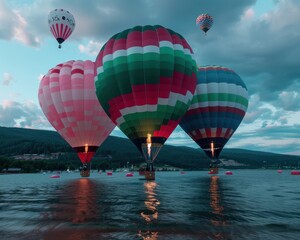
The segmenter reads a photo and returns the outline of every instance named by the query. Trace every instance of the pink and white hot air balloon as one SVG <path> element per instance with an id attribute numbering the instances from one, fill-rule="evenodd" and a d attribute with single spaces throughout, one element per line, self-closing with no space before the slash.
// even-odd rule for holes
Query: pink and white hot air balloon
<path id="1" fill-rule="evenodd" d="M 71 146 L 77 153 L 84 166 L 91 162 L 91 160 L 98 148 L 111 133 L 115 126 L 103 110 L 96 96 L 94 82 L 95 72 L 94 63 L 91 61 L 72 60 L 67 62 L 60 64 L 49 70 L 47 74 L 42 79 L 40 83 L 38 95 L 39 102 L 42 109 L 49 122 L 57 131 Z"/>

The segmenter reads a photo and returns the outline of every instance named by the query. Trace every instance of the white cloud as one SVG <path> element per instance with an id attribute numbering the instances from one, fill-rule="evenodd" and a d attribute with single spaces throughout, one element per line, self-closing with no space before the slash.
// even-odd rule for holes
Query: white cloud
<path id="1" fill-rule="evenodd" d="M 111 135 L 113 136 L 127 138 L 127 136 L 116 126 L 112 132 Z"/>
<path id="2" fill-rule="evenodd" d="M 291 110 L 295 111 L 296 110 L 300 110 L 300 93 L 295 91 L 291 91 L 287 92 L 288 91 L 284 91 L 279 94 L 279 99 L 281 103 L 281 106 L 286 110 Z"/>
<path id="3" fill-rule="evenodd" d="M 39 45 L 40 43 L 40 41 L 38 37 L 33 35 L 29 32 L 27 31 L 28 27 L 28 24 L 24 17 L 18 12 L 16 11 L 14 12 L 14 16 L 17 20 L 17 24 L 14 27 L 14 33 L 13 38 L 22 43 L 26 45 L 35 46 Z"/>
<path id="4" fill-rule="evenodd" d="M 4 126 L 13 127 L 35 128 L 36 129 L 42 128 L 43 129 L 53 129 L 44 116 L 40 108 L 36 104 L 31 101 L 26 101 L 23 103 L 18 102 L 9 100 L 4 100 L 0 106 L 0 125 Z"/>
<path id="5" fill-rule="evenodd" d="M 16 40 L 26 45 L 35 46 L 39 45 L 39 41 L 38 37 L 34 35 L 31 31 L 31 26 L 28 26 L 28 24 L 26 18 L 22 15 L 20 11 L 13 9 L 12 9 L 7 5 L 6 1 L 0 1 L 0 23 L 1 21 L 0 30 L 0 38 L 4 39 L 5 40 Z"/>
<path id="6" fill-rule="evenodd" d="M 286 28 L 292 26 L 295 22 L 299 22 L 300 16 L 299 17 L 300 8 L 298 0 L 279 0 L 278 3 L 277 9 L 274 10 L 276 11 L 272 11 L 263 15 L 263 19 L 269 23 L 272 30 L 275 31 L 280 32 L 285 31 Z"/>
<path id="7" fill-rule="evenodd" d="M 88 55 L 92 55 L 96 56 L 99 52 L 101 48 L 104 44 L 105 43 L 101 43 L 96 41 L 90 40 L 92 41 L 89 41 L 87 45 L 80 44 L 78 48 L 79 48 L 80 52 L 84 53 Z"/>
<path id="8" fill-rule="evenodd" d="M 177 146 L 181 146 L 184 145 L 188 147 L 199 148 L 199 147 L 189 135 L 179 126 L 177 126 L 177 127 L 170 136 L 165 143 L 165 144 Z"/>
<path id="9" fill-rule="evenodd" d="M 242 15 L 242 20 L 244 21 L 253 19 L 255 15 L 254 10 L 251 8 L 247 9 L 244 13 L 244 15 Z"/>
<path id="10" fill-rule="evenodd" d="M 37 79 L 38 79 L 38 82 L 40 82 L 44 76 L 44 74 L 40 74 Z"/>
<path id="11" fill-rule="evenodd" d="M 13 78 L 11 74 L 6 72 L 3 74 L 3 76 L 2 85 L 6 86 L 10 85 L 11 81 L 12 83 Z"/>
<path id="12" fill-rule="evenodd" d="M 0 1 L 0 23 L 1 21 L 0 28 L 0 38 L 7 40 L 8 40 L 12 39 L 13 31 L 13 27 L 16 22 L 14 18 L 12 18 L 13 13 L 10 8 L 6 5 L 5 1 Z"/>

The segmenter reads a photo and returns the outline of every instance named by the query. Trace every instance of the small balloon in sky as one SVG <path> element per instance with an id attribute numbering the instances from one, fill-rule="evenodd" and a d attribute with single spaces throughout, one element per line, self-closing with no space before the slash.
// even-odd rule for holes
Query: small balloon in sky
<path id="1" fill-rule="evenodd" d="M 197 17 L 196 22 L 197 27 L 199 27 L 203 32 L 204 30 L 205 36 L 207 32 L 212 26 L 213 24 L 213 17 L 207 14 L 202 14 Z"/>
<path id="2" fill-rule="evenodd" d="M 52 11 L 51 11 L 48 16 L 48 23 L 50 30 L 55 38 L 59 44 L 58 48 L 61 48 L 61 44 L 71 35 L 75 27 L 75 21 L 74 17 L 69 11 L 62 9 L 56 9 Z"/>

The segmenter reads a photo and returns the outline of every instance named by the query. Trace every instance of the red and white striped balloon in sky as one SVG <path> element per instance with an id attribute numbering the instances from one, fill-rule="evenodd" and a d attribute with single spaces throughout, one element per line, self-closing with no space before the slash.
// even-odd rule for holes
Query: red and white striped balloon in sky
<path id="1" fill-rule="evenodd" d="M 75 20 L 73 16 L 69 11 L 62 9 L 56 9 L 52 11 L 51 11 L 48 16 L 48 22 L 50 30 L 56 39 L 59 44 L 59 48 L 61 48 L 61 43 L 63 43 L 72 33 L 75 27 Z"/>
<path id="2" fill-rule="evenodd" d="M 42 79 L 40 83 L 38 95 L 40 105 L 45 115 L 50 123 L 57 131 L 71 146 L 77 153 L 83 163 L 89 163 L 92 157 L 98 148 L 113 130 L 115 126 L 103 110 L 96 96 L 94 82 L 95 72 L 94 63 L 91 61 L 76 61 L 72 60 L 58 65 L 48 71 L 48 72 Z"/>

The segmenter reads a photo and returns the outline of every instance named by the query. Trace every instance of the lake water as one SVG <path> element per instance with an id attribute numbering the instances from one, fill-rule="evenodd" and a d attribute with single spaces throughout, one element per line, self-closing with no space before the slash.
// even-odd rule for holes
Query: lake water
<path id="1" fill-rule="evenodd" d="M 60 178 L 55 179 L 50 178 L 51 174 L 22 174 L 0 175 L 0 239 L 8 240 L 13 239 L 63 239 L 67 240 L 98 239 L 145 239 L 149 240 L 176 239 L 190 240 L 199 239 L 296 239 L 300 239 L 300 176 L 291 175 L 289 170 L 285 170 L 280 174 L 275 170 L 234 170 L 232 175 L 225 175 L 225 171 L 221 171 L 218 176 L 212 176 L 204 172 L 187 172 L 183 175 L 179 172 L 157 172 L 155 181 L 146 181 L 136 173 L 131 177 L 125 177 L 125 173 L 113 173 L 112 177 L 105 174 L 92 173 L 90 178 L 81 178 L 78 173 L 62 173 Z"/>

